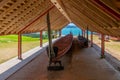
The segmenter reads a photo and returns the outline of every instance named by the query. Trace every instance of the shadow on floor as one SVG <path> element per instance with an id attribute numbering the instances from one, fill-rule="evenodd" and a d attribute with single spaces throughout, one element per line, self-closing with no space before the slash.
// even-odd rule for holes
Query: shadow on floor
<path id="1" fill-rule="evenodd" d="M 119 60 L 115 57 L 111 55 L 113 53 L 109 51 L 105 51 L 105 58 L 116 70 L 120 72 L 120 60 Z M 93 46 L 99 53 L 100 55 L 101 49 L 101 48 L 95 44 Z"/>

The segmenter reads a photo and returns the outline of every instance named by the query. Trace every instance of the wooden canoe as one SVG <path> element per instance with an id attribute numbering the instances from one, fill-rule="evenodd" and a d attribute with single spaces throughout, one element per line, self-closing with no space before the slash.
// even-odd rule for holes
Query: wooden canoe
<path id="1" fill-rule="evenodd" d="M 81 48 L 83 48 L 88 47 L 88 40 L 85 38 L 81 36 L 78 36 L 78 42 Z"/>
<path id="2" fill-rule="evenodd" d="M 63 54 L 64 56 L 66 52 L 67 53 L 70 48 L 71 48 L 73 40 L 73 35 L 71 34 L 69 34 L 65 36 L 60 38 L 56 41 L 53 43 L 53 47 L 57 47 L 58 49 L 58 51 L 57 56 L 52 59 L 52 61 L 57 60 L 63 56 Z"/>

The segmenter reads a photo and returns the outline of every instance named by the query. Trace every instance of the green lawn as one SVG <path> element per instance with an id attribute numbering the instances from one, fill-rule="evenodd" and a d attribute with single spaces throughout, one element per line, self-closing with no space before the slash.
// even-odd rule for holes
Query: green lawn
<path id="1" fill-rule="evenodd" d="M 17 42 L 18 40 L 18 36 L 16 35 L 8 35 L 6 36 L 0 36 L 0 43 L 6 43 L 13 42 Z M 39 39 L 40 38 L 35 38 L 24 36 L 22 36 L 22 41 L 38 41 Z"/>
<path id="2" fill-rule="evenodd" d="M 0 63 L 2 63 L 16 56 L 17 56 L 17 55 L 18 51 L 17 53 L 18 49 L 18 41 L 17 43 L 18 39 L 18 36 L 16 35 L 10 35 L 8 36 L 0 36 Z M 35 38 L 24 36 L 22 36 L 22 53 L 23 53 L 31 49 L 40 45 L 40 41 L 39 38 Z M 43 43 L 44 43 L 48 41 L 47 39 L 43 39 Z"/>

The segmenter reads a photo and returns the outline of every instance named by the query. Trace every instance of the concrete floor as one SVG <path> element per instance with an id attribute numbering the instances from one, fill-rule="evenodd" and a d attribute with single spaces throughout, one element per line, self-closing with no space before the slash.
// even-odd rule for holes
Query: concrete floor
<path id="1" fill-rule="evenodd" d="M 47 71 L 48 59 L 47 54 L 46 56 L 46 51 L 41 54 L 35 58 L 35 59 L 30 62 L 25 66 L 14 74 L 10 76 L 7 80 L 120 80 L 120 76 L 119 72 L 118 72 L 104 59 L 100 59 L 100 57 L 96 50 L 94 48 L 90 47 L 91 48 L 80 49 L 77 43 L 77 40 L 74 40 L 72 48 L 65 56 L 61 59 L 65 69 L 61 71 Z"/>

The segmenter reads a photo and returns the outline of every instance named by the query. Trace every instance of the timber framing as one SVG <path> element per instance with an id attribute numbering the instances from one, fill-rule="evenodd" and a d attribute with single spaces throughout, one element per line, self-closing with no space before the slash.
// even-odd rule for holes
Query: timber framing
<path id="1" fill-rule="evenodd" d="M 2 0 L 0 3 L 0 35 L 21 34 L 28 33 L 39 32 L 42 30 L 47 30 L 46 18 L 46 14 L 49 12 L 51 20 L 50 22 L 51 24 L 51 29 L 54 30 L 59 30 L 63 28 L 63 27 L 71 22 L 75 23 L 80 28 L 85 30 L 88 27 L 90 31 L 95 32 L 101 33 L 102 34 L 116 36 L 120 36 L 119 32 L 120 30 L 120 1 L 118 0 Z"/>

